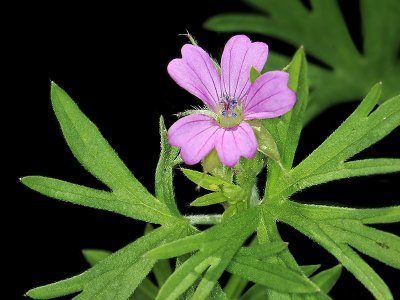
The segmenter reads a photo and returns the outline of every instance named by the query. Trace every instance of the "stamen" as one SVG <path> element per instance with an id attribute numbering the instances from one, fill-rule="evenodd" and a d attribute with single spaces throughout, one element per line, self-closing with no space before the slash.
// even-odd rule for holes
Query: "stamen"
<path id="1" fill-rule="evenodd" d="M 226 94 L 224 94 L 220 99 L 219 106 L 219 110 L 220 118 L 218 118 L 218 122 L 220 126 L 226 128 L 230 128 L 239 125 L 242 121 L 242 109 L 240 104 L 240 100 L 230 96 Z"/>

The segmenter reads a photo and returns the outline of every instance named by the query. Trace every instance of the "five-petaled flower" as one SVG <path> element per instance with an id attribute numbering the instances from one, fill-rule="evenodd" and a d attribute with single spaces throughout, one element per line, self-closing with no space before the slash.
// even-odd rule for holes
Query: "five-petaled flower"
<path id="1" fill-rule="evenodd" d="M 229 167 L 234 167 L 242 156 L 249 159 L 255 156 L 257 149 L 257 141 L 252 128 L 246 121 L 257 119 L 264 119 L 278 117 L 291 110 L 295 103 L 296 97 L 295 93 L 288 88 L 288 73 L 281 71 L 273 71 L 267 72 L 258 77 L 251 85 L 250 80 L 250 73 L 251 67 L 261 71 L 267 59 L 268 47 L 265 43 L 259 42 L 252 43 L 246 35 L 236 35 L 231 38 L 225 46 L 222 56 L 220 75 L 209 55 L 199 46 L 187 44 L 182 47 L 182 58 L 172 60 L 168 66 L 168 72 L 177 84 L 202 100 L 212 113 L 208 114 L 192 114 L 180 119 L 169 128 L 168 135 L 169 144 L 181 148 L 181 156 L 184 162 L 190 165 L 198 163 L 215 148 L 222 163 Z"/>

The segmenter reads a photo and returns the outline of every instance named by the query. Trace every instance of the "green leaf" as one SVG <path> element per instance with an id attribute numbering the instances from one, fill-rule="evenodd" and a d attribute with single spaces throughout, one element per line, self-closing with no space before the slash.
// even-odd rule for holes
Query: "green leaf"
<path id="1" fill-rule="evenodd" d="M 228 299 L 238 299 L 239 297 L 245 289 L 249 282 L 248 280 L 238 276 L 231 274 L 231 275 L 223 290 L 225 293 Z"/>
<path id="2" fill-rule="evenodd" d="M 283 166 L 287 169 L 291 168 L 303 125 L 304 114 L 308 103 L 308 91 L 307 68 L 307 63 L 303 48 L 300 48 L 295 54 L 288 68 L 289 76 L 289 88 L 296 92 L 297 100 L 293 109 L 280 118 L 268 119 L 264 121 L 265 125 L 275 139 L 276 143 L 277 143 Z"/>
<path id="3" fill-rule="evenodd" d="M 250 70 L 250 82 L 253 83 L 254 83 L 255 80 L 260 76 L 261 76 L 261 72 L 256 69 L 252 66 Z"/>
<path id="4" fill-rule="evenodd" d="M 278 291 L 289 293 L 310 293 L 319 291 L 318 287 L 312 284 L 306 277 L 288 269 L 276 264 L 265 262 L 260 263 L 260 261 L 253 257 L 235 256 L 229 265 L 227 270 L 234 274 Z"/>
<path id="5" fill-rule="evenodd" d="M 155 264 L 153 268 L 153 272 L 155 276 L 158 286 L 161 287 L 166 281 L 172 273 L 172 269 L 168 259 L 164 260 L 160 260 Z"/>
<path id="6" fill-rule="evenodd" d="M 129 299 L 136 299 L 151 300 L 155 298 L 158 292 L 158 288 L 147 278 L 144 278 L 143 280 L 137 288 L 134 293 Z M 84 249 L 82 251 L 85 258 L 88 263 L 93 266 L 112 254 L 111 252 L 105 250 L 95 249 Z M 157 261 L 156 265 L 159 263 Z"/>
<path id="7" fill-rule="evenodd" d="M 267 129 L 263 126 L 262 126 L 261 122 L 256 121 L 251 121 L 249 122 L 254 131 L 258 144 L 258 150 L 266 156 L 269 157 L 278 162 L 280 161 L 280 155 L 277 146 L 273 137 Z"/>
<path id="8" fill-rule="evenodd" d="M 338 265 L 336 266 L 318 273 L 312 277 L 311 276 L 311 280 L 317 284 L 321 289 L 323 291 L 326 293 L 330 292 L 330 291 L 336 283 L 340 276 L 342 271 L 342 265 Z"/>
<path id="9" fill-rule="evenodd" d="M 112 254 L 87 271 L 79 275 L 58 282 L 33 289 L 27 292 L 27 296 L 36 299 L 48 299 L 62 296 L 82 291 L 75 299 L 119 299 L 124 300 L 128 298 L 151 270 L 156 260 L 141 257 L 148 251 L 161 244 L 181 237 L 187 234 L 188 228 L 184 223 L 169 227 L 165 226 L 157 229 L 120 250 Z"/>
<path id="10" fill-rule="evenodd" d="M 261 244 L 268 243 L 283 242 L 278 231 L 276 222 L 277 222 L 276 216 L 271 214 L 275 209 L 272 202 L 272 205 L 263 207 L 261 221 L 257 231 L 258 240 Z M 298 265 L 296 261 L 288 249 L 279 252 L 276 256 L 269 257 L 267 261 L 270 263 L 278 264 L 282 268 L 305 276 L 305 274 L 302 267 Z M 273 289 L 267 289 L 264 285 L 256 284 L 251 290 L 250 294 L 254 294 L 262 298 L 254 298 L 257 299 L 264 299 L 262 295 L 268 294 L 268 299 L 279 300 L 291 300 L 293 295 L 286 293 L 277 291 Z M 306 294 L 305 297 L 314 297 L 317 299 L 330 299 L 327 295 L 321 291 L 311 294 Z M 253 298 L 245 298 L 249 300 Z"/>
<path id="11" fill-rule="evenodd" d="M 197 198 L 191 204 L 190 202 L 190 206 L 198 206 L 198 207 L 202 206 L 206 206 L 220 203 L 225 202 L 228 200 L 221 192 L 213 192 Z"/>
<path id="12" fill-rule="evenodd" d="M 264 286 L 257 284 L 255 284 L 249 289 L 245 292 L 243 296 L 238 299 L 243 300 L 261 300 L 270 299 L 268 291 L 268 289 Z M 280 298 L 284 300 L 286 299 L 284 298 Z"/>
<path id="13" fill-rule="evenodd" d="M 336 241 L 346 243 L 359 251 L 393 267 L 400 269 L 400 237 L 390 233 L 385 232 L 366 226 L 355 220 L 334 220 L 332 219 L 320 225 L 327 234 L 331 234 Z"/>
<path id="14" fill-rule="evenodd" d="M 151 300 L 155 299 L 156 295 L 157 295 L 159 290 L 150 279 L 146 278 L 144 278 L 142 282 L 140 284 L 129 298 L 131 300 L 141 299 L 142 300 Z"/>
<path id="15" fill-rule="evenodd" d="M 157 199 L 166 204 L 172 214 L 179 216 L 180 214 L 176 204 L 173 185 L 173 169 L 175 165 L 175 160 L 178 156 L 179 152 L 179 149 L 171 146 L 168 142 L 167 137 L 167 132 L 164 121 L 163 117 L 161 116 L 159 121 L 161 145 L 161 151 L 159 160 L 157 165 L 155 177 L 155 194 Z"/>
<path id="16" fill-rule="evenodd" d="M 249 247 L 242 247 L 236 255 L 235 257 L 238 259 L 242 258 L 250 257 L 258 259 L 264 259 L 276 254 L 286 249 L 287 249 L 288 243 L 280 242 L 273 242 L 273 243 L 254 245 L 253 245 Z"/>
<path id="17" fill-rule="evenodd" d="M 299 210 L 295 211 L 291 209 L 285 209 L 279 217 L 283 221 L 293 227 L 318 243 L 334 256 L 338 259 L 338 261 L 358 279 L 377 299 L 393 299 L 390 290 L 384 282 L 374 270 L 351 248 L 347 244 L 348 241 L 342 235 L 337 232 L 333 232 L 331 228 L 328 227 L 324 224 L 329 221 L 317 222 L 311 218 L 303 215 Z M 355 244 L 363 251 L 362 242 L 356 241 Z M 387 254 L 383 254 L 385 258 L 381 260 L 387 260 L 391 253 Z"/>
<path id="18" fill-rule="evenodd" d="M 304 160 L 300 164 L 294 168 L 286 178 L 285 183 L 281 185 L 281 190 L 275 192 L 284 196 L 288 196 L 306 187 L 310 186 L 314 183 L 324 182 L 339 179 L 345 176 L 350 175 L 359 176 L 373 174 L 378 174 L 398 171 L 398 160 L 369 160 L 350 162 L 345 162 L 350 158 L 361 151 L 380 140 L 400 125 L 400 96 L 395 97 L 387 101 L 371 112 L 378 101 L 381 89 L 381 84 L 377 84 L 371 90 L 364 100 L 358 107 L 335 132 L 330 135 L 325 141 Z M 392 161 L 393 166 L 388 165 Z"/>
<path id="19" fill-rule="evenodd" d="M 171 216 L 166 206 L 153 197 L 136 179 L 127 168 L 101 134 L 98 129 L 79 109 L 65 91 L 52 82 L 51 91 L 52 105 L 66 141 L 77 160 L 92 174 L 112 190 L 112 197 L 105 192 L 90 190 L 74 185 L 69 185 L 65 182 L 37 177 L 29 177 L 21 180 L 27 184 L 33 186 L 43 193 L 64 200 L 93 207 L 116 211 L 134 218 L 154 223 L 164 224 L 171 220 Z M 82 198 L 88 193 L 93 196 L 102 194 L 100 198 L 89 202 Z M 119 201 L 107 201 L 116 197 Z M 79 192 L 83 191 L 84 195 L 79 196 Z M 72 191 L 73 195 L 66 195 Z"/>
<path id="20" fill-rule="evenodd" d="M 112 254 L 112 252 L 104 250 L 96 249 L 86 249 L 82 250 L 83 255 L 86 261 L 92 266 L 96 265 L 98 263 L 106 258 Z"/>
<path id="21" fill-rule="evenodd" d="M 129 217 L 142 220 L 146 219 L 155 220 L 155 218 L 146 213 L 146 207 L 144 210 L 144 214 L 142 208 L 143 206 L 119 197 L 113 193 L 94 189 L 56 179 L 38 176 L 28 176 L 20 179 L 22 183 L 31 189 L 49 197 L 93 208 L 105 210 L 120 214 Z"/>
<path id="22" fill-rule="evenodd" d="M 284 209 L 288 212 L 293 213 L 297 212 L 307 218 L 315 220 L 319 223 L 323 223 L 330 219 L 339 219 L 348 220 L 346 219 L 358 220 L 364 224 L 391 223 L 400 222 L 400 206 L 387 207 L 383 208 L 363 209 L 358 209 L 342 207 L 333 207 L 321 205 L 316 205 L 302 204 L 290 201 L 289 201 L 284 204 Z"/>
<path id="23" fill-rule="evenodd" d="M 172 269 L 169 260 L 159 260 L 154 264 L 153 269 L 153 273 L 155 277 L 157 283 L 159 287 L 161 287 L 172 273 Z M 145 230 L 144 233 L 145 235 L 148 234 L 154 230 L 153 226 L 150 224 L 146 224 Z M 157 291 L 154 296 L 158 294 L 158 288 Z"/>
<path id="24" fill-rule="evenodd" d="M 268 163 L 267 183 L 265 189 L 264 197 L 274 195 L 276 190 L 281 187 L 285 186 L 287 174 L 292 166 L 295 153 L 303 126 L 303 120 L 308 101 L 307 61 L 306 61 L 303 48 L 299 48 L 288 68 L 289 74 L 289 87 L 296 92 L 297 100 L 293 109 L 283 116 L 279 118 L 269 119 L 264 121 L 264 125 L 275 139 L 280 156 L 280 161 L 277 162 L 269 160 Z M 266 198 L 263 203 L 267 203 Z"/>
<path id="25" fill-rule="evenodd" d="M 223 170 L 224 168 L 221 162 L 217 152 L 214 148 L 201 162 L 204 172 L 211 173 L 213 173 L 218 170 L 221 169 Z"/>
<path id="26" fill-rule="evenodd" d="M 340 103 L 362 98 L 373 84 L 380 81 L 384 81 L 387 87 L 383 100 L 400 93 L 398 82 L 400 75 L 400 62 L 398 58 L 400 23 L 397 18 L 400 13 L 400 2 L 396 0 L 379 1 L 369 0 L 360 1 L 362 28 L 364 40 L 363 54 L 357 50 L 347 28 L 338 4 L 335 0 L 320 1 L 316 0 L 311 1 L 312 10 L 308 10 L 300 0 L 244 0 L 251 6 L 256 8 L 260 13 L 232 13 L 215 16 L 206 21 L 205 25 L 208 29 L 220 32 L 247 32 L 260 34 L 278 39 L 297 47 L 304 45 L 307 53 L 327 66 L 323 67 L 314 64 L 310 64 L 310 84 L 313 90 L 305 121 L 307 122 L 320 113 L 331 106 Z M 267 68 L 280 69 L 289 64 L 289 58 L 270 51 Z"/>
<path id="27" fill-rule="evenodd" d="M 320 264 L 316 265 L 308 265 L 300 266 L 302 271 L 306 276 L 310 276 L 311 275 L 318 270 L 321 266 Z"/>
<path id="28" fill-rule="evenodd" d="M 379 159 L 370 159 L 358 160 L 341 163 L 336 169 L 320 174 L 310 176 L 300 181 L 296 184 L 299 188 L 304 189 L 316 185 L 336 180 L 344 179 L 352 177 L 367 176 L 371 175 L 393 173 L 400 172 L 400 159 L 387 159 L 381 158 Z"/>
<path id="29" fill-rule="evenodd" d="M 207 299 L 223 272 L 229 264 L 232 258 L 239 249 L 246 239 L 254 230 L 258 222 L 258 213 L 257 209 L 253 208 L 236 215 L 213 227 L 203 232 L 159 247 L 147 253 L 144 257 L 153 258 L 164 258 L 177 257 L 194 251 L 198 251 L 176 269 L 161 289 L 157 299 L 176 299 L 189 288 L 203 275 L 199 283 L 193 296 L 193 299 Z"/>
<path id="30" fill-rule="evenodd" d="M 262 260 L 274 255 L 282 251 L 287 248 L 287 243 L 278 242 L 264 244 L 254 245 L 247 247 L 242 247 L 236 255 L 235 258 L 237 259 L 242 257 L 246 258 L 250 257 Z M 249 281 L 233 274 L 229 280 L 224 288 L 227 296 L 230 299 L 234 298 L 235 299 L 239 297 L 247 285 Z"/>

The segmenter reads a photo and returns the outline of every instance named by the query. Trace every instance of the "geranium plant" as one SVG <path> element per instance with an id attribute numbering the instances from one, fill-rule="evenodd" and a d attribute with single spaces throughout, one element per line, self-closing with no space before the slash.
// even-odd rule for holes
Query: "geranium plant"
<path id="1" fill-rule="evenodd" d="M 182 58 L 173 60 L 168 67 L 169 74 L 180 85 L 203 101 L 206 107 L 183 112 L 181 118 L 167 130 L 163 118 L 160 118 L 161 153 L 155 174 L 155 195 L 146 190 L 127 168 L 93 123 L 82 113 L 68 94 L 53 82 L 51 86 L 51 101 L 65 139 L 75 157 L 90 173 L 107 186 L 110 190 L 99 190 L 53 178 L 30 176 L 21 178 L 22 183 L 34 190 L 53 198 L 119 214 L 148 223 L 143 236 L 115 253 L 99 250 L 84 251 L 85 256 L 92 265 L 87 271 L 67 279 L 27 291 L 27 296 L 36 299 L 47 299 L 77 293 L 77 299 L 330 299 L 328 293 L 339 277 L 343 265 L 378 299 L 391 299 L 392 295 L 386 284 L 355 250 L 396 268 L 400 268 L 400 237 L 369 226 L 370 224 L 400 222 L 400 206 L 371 209 L 360 209 L 296 202 L 296 193 L 312 186 L 340 179 L 400 171 L 400 158 L 351 160 L 353 156 L 380 140 L 400 125 L 400 96 L 393 97 L 377 107 L 382 89 L 382 83 L 375 84 L 357 108 L 324 142 L 299 164 L 292 165 L 303 126 L 308 99 L 307 64 L 303 48 L 299 49 L 283 71 L 261 72 L 267 57 L 268 47 L 263 43 L 251 43 L 247 36 L 239 35 L 229 40 L 222 55 L 221 66 L 194 42 L 182 47 Z M 288 224 L 317 243 L 337 259 L 339 265 L 317 273 L 318 265 L 298 265 L 287 243 L 280 236 L 277 226 L 279 222 Z M 204 206 L 223 205 L 223 214 L 182 215 L 178 208 L 174 191 L 173 174 L 182 171 L 190 182 L 210 192 L 190 202 L 192 206 Z M 257 185 L 258 175 L 267 168 L 266 182 Z M 221 284 L 219 280 L 225 271 L 230 274 L 227 283 Z M 203 172 L 186 167 L 202 162 Z"/>

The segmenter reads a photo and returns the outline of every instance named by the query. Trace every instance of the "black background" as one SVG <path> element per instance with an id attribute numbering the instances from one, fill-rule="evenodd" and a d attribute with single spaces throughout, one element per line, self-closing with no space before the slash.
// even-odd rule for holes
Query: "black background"
<path id="1" fill-rule="evenodd" d="M 218 57 L 229 35 L 212 33 L 203 29 L 202 24 L 207 17 L 221 12 L 248 10 L 246 6 L 237 1 L 204 1 L 170 1 L 167 5 L 148 1 L 135 8 L 114 4 L 99 4 L 89 7 L 67 4 L 53 4 L 49 7 L 27 6 L 14 7 L 10 13 L 16 16 L 6 22 L 8 54 L 3 57 L 11 67 L 4 82 L 4 91 L 10 91 L 3 101 L 3 115 L 13 120 L 3 125 L 3 148 L 8 153 L 3 158 L 5 166 L 12 164 L 11 175 L 7 175 L 6 194 L 3 200 L 3 225 L 6 241 L 3 245 L 4 255 L 9 281 L 4 288 L 12 293 L 11 299 L 18 299 L 29 288 L 65 278 L 85 270 L 87 266 L 81 255 L 82 248 L 102 248 L 115 251 L 139 236 L 144 228 L 143 223 L 110 213 L 72 205 L 47 198 L 29 190 L 18 182 L 19 177 L 27 175 L 44 175 L 90 186 L 102 188 L 100 184 L 80 166 L 69 151 L 63 139 L 49 101 L 50 80 L 57 82 L 77 101 L 81 109 L 97 124 L 101 131 L 135 175 L 149 190 L 153 192 L 153 179 L 159 151 L 158 118 L 163 113 L 168 127 L 176 119 L 173 114 L 199 103 L 193 96 L 182 90 L 171 80 L 166 72 L 168 62 L 179 55 L 180 48 L 187 40 L 179 35 L 187 29 L 196 37 L 202 46 Z M 377 207 L 398 204 L 400 194 L 398 189 L 399 175 L 388 175 L 332 183 L 303 192 L 297 199 L 312 201 L 331 201 L 358 207 Z M 357 105 L 350 103 L 333 108 L 316 119 L 304 130 L 296 159 L 298 161 L 309 153 L 331 133 Z M 335 259 L 309 240 L 283 224 L 279 229 L 300 264 L 322 263 L 324 269 L 335 265 Z M 368 299 L 372 297 L 351 274 L 344 272 L 332 294 L 333 298 L 350 299 Z M 364 151 L 359 157 L 399 157 L 398 142 L 400 134 L 398 128 L 380 143 Z M 399 272 L 372 259 L 366 258 L 388 284 L 395 295 L 399 295 Z M 357 1 L 340 1 L 355 39 L 359 44 L 360 36 Z M 179 204 L 183 211 L 188 211 L 187 204 L 195 198 L 194 187 L 177 174 L 177 193 Z M 267 41 L 271 49 L 291 55 L 295 49 L 278 41 L 251 34 L 251 39 Z M 378 227 L 399 234 L 399 229 L 395 224 Z"/>

